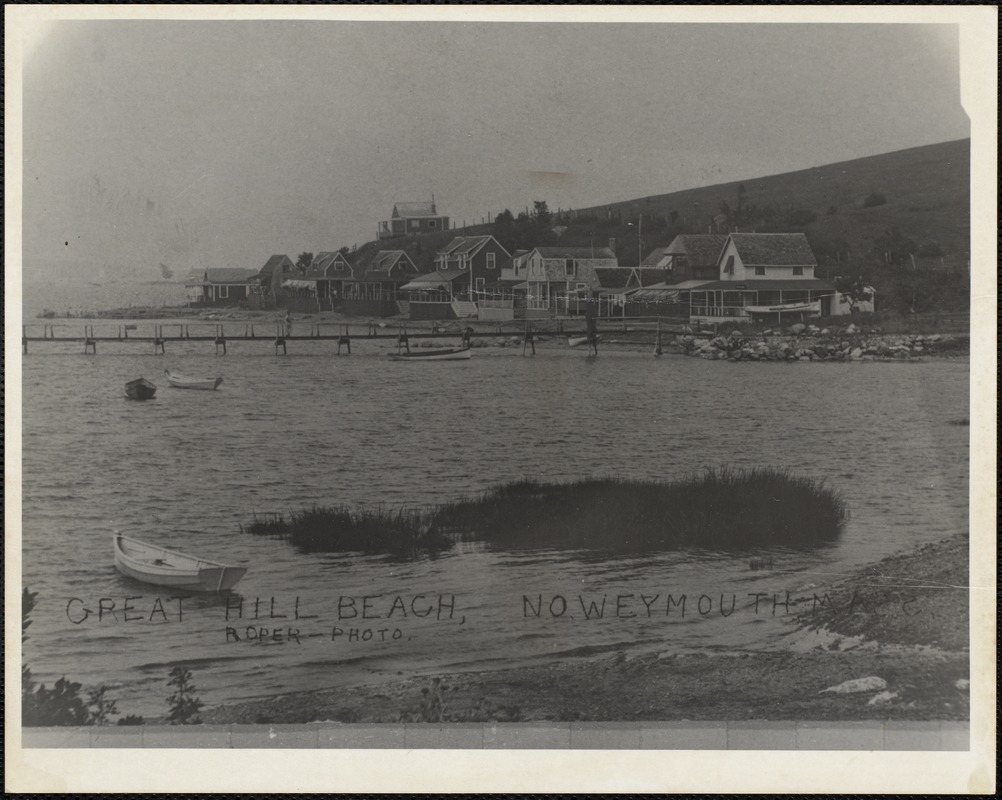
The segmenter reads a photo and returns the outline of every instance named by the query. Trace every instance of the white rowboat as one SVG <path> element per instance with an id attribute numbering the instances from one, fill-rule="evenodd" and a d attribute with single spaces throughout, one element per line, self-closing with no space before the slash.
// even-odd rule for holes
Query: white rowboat
<path id="1" fill-rule="evenodd" d="M 810 302 L 800 302 L 767 306 L 758 306 L 752 305 L 744 306 L 745 313 L 756 315 L 798 313 L 807 313 L 820 314 L 820 301 L 812 301 Z"/>
<path id="2" fill-rule="evenodd" d="M 468 347 L 446 349 L 396 353 L 391 355 L 391 359 L 403 361 L 440 361 L 463 360 L 470 359 L 473 351 Z"/>
<path id="3" fill-rule="evenodd" d="M 169 370 L 165 370 L 165 375 L 170 385 L 175 388 L 206 390 L 215 390 L 223 381 L 223 377 L 207 378 L 197 378 L 185 376 L 178 373 L 173 373 Z"/>
<path id="4" fill-rule="evenodd" d="M 145 543 L 119 534 L 114 534 L 114 555 L 115 565 L 119 572 L 140 581 L 151 584 L 194 591 L 213 592 L 230 590 L 243 576 L 248 569 L 198 558 Z"/>
<path id="5" fill-rule="evenodd" d="M 570 347 L 575 347 L 589 343 L 590 337 L 586 335 L 582 336 L 574 336 L 568 337 L 567 341 Z M 596 336 L 594 340 L 599 341 L 600 337 Z"/>

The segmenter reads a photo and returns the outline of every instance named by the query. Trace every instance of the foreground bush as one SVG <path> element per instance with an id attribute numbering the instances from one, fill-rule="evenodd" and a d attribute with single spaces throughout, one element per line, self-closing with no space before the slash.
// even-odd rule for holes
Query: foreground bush
<path id="1" fill-rule="evenodd" d="M 409 556 L 446 549 L 456 541 L 481 541 L 500 548 L 546 547 L 631 552 L 690 546 L 724 549 L 769 545 L 808 546 L 836 540 L 849 511 L 836 491 L 812 479 L 795 477 L 786 472 L 764 469 L 738 470 L 712 469 L 671 482 L 594 479 L 554 485 L 526 480 L 499 485 L 477 496 L 438 506 L 430 510 L 399 509 L 355 510 L 342 506 L 314 508 L 293 514 L 287 522 L 283 517 L 257 518 L 246 528 L 247 532 L 278 536 L 307 551 L 351 551 Z"/>

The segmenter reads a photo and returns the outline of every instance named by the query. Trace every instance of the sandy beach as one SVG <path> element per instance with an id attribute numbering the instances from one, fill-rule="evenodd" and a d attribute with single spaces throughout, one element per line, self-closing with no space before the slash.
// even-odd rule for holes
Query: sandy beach
<path id="1" fill-rule="evenodd" d="M 968 631 L 968 536 L 962 535 L 886 558 L 838 582 L 813 588 L 814 594 L 832 601 L 791 618 L 791 646 L 783 651 L 675 654 L 667 641 L 665 651 L 635 655 L 623 653 L 491 672 L 444 674 L 436 678 L 403 679 L 387 684 L 294 693 L 207 709 L 201 715 L 202 723 L 411 722 L 621 721 L 700 720 L 967 720 L 970 714 Z"/>

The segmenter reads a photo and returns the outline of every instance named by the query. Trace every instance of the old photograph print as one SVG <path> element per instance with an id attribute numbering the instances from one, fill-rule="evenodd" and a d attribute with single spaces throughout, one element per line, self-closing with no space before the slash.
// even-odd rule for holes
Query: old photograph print
<path id="1" fill-rule="evenodd" d="M 971 259 L 971 122 L 962 104 L 958 24 L 800 24 L 348 19 L 156 19 L 153 12 L 135 19 L 62 19 L 34 27 L 22 50 L 22 207 L 20 276 L 21 507 L 21 734 L 71 735 L 71 746 L 104 747 L 118 735 L 236 747 L 239 731 L 308 731 L 283 747 L 332 746 L 365 725 L 373 747 L 401 747 L 414 730 L 473 730 L 483 745 L 511 730 L 625 731 L 635 747 L 694 748 L 665 731 L 756 723 L 787 732 L 744 748 L 805 746 L 796 724 L 869 723 L 936 733 L 910 749 L 944 750 L 966 739 L 972 704 L 969 623 L 971 276 L 992 266 Z M 849 740 L 830 749 L 884 749 Z"/>

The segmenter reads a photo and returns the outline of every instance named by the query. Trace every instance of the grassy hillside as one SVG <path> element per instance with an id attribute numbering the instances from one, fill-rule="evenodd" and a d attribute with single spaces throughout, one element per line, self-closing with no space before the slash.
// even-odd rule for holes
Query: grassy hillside
<path id="1" fill-rule="evenodd" d="M 843 239 L 850 253 L 861 257 L 873 249 L 873 241 L 891 228 L 918 242 L 937 240 L 945 254 L 966 260 L 969 249 L 970 221 L 969 196 L 970 168 L 970 140 L 961 140 L 905 150 L 783 174 L 699 188 L 573 211 L 570 216 L 620 217 L 625 221 L 636 221 L 643 213 L 645 252 L 666 242 L 661 229 L 686 225 L 695 232 L 705 232 L 725 202 L 734 218 L 740 203 L 743 207 L 741 218 L 734 220 L 740 230 L 795 229 L 815 233 L 818 238 Z M 814 213 L 816 220 L 805 224 L 791 224 L 789 215 L 798 210 Z M 872 194 L 883 194 L 887 203 L 864 208 L 864 200 Z M 739 196 L 739 186 L 744 185 L 743 201 Z M 672 211 L 678 215 L 674 226 L 671 222 Z"/>
<path id="2" fill-rule="evenodd" d="M 970 202 L 970 140 L 958 140 L 771 176 L 756 178 L 581 209 L 553 209 L 553 224 L 566 228 L 560 235 L 547 231 L 530 243 L 604 247 L 614 238 L 621 265 L 634 265 L 654 248 L 665 246 L 679 233 L 703 233 L 711 229 L 768 232 L 804 231 L 819 261 L 819 278 L 861 274 L 877 289 L 879 307 L 901 311 L 965 310 L 969 303 Z M 418 237 L 407 237 L 365 245 L 358 251 L 365 256 L 379 247 L 405 249 L 422 269 L 431 269 L 435 251 L 453 236 L 493 232 L 489 224 Z M 526 241 L 502 241 L 509 248 L 526 245 Z M 641 254 L 638 230 L 642 231 L 643 250 Z"/>

